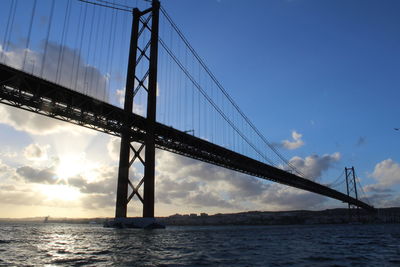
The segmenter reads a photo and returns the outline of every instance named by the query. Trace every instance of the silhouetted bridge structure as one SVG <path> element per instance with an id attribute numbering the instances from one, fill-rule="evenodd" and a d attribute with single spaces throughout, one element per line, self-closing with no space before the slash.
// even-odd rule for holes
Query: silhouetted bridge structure
<path id="1" fill-rule="evenodd" d="M 121 146 L 116 209 L 116 217 L 127 217 L 127 203 L 136 195 L 143 204 L 143 217 L 154 217 L 154 182 L 155 148 L 164 150 L 260 178 L 330 197 L 367 210 L 375 210 L 372 206 L 358 199 L 295 174 L 276 167 L 188 133 L 163 124 L 156 121 L 157 60 L 159 39 L 158 32 L 159 1 L 153 1 L 152 7 L 145 11 L 133 10 L 133 17 L 124 109 L 79 92 L 29 73 L 4 64 L 0 64 L 0 102 L 15 107 L 26 110 L 116 136 L 121 137 Z M 147 108 L 147 116 L 142 116 L 132 112 L 132 105 L 135 94 L 140 87 L 144 88 L 148 93 Z M 129 177 L 129 169 L 135 160 L 141 162 L 144 166 L 144 176 L 137 185 L 133 185 Z M 138 39 L 141 33 L 146 29 L 151 31 L 151 38 L 141 50 L 138 46 Z M 138 61 L 148 59 L 148 69 L 140 78 L 135 71 Z M 144 184 L 143 197 L 139 192 L 139 188 Z M 135 148 L 131 143 L 140 143 L 139 148 Z M 149 18 L 143 19 L 146 14 L 150 14 Z M 147 50 L 151 51 L 148 56 Z"/>

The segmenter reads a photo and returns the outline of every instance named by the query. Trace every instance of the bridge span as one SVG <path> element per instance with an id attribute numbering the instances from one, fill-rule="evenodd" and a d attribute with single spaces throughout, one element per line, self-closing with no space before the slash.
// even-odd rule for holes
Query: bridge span
<path id="1" fill-rule="evenodd" d="M 20 52 L 22 56 L 20 62 L 8 58 L 9 53 L 16 6 L 12 0 L 4 39 L 5 49 L 2 53 L 0 67 L 0 103 L 26 110 L 116 136 L 121 138 L 115 218 L 127 218 L 127 204 L 135 195 L 143 205 L 143 218 L 154 218 L 155 186 L 155 148 L 160 149 L 264 179 L 326 196 L 371 211 L 375 210 L 372 206 L 351 195 L 343 193 L 308 179 L 287 160 L 271 145 L 228 94 L 199 56 L 162 6 L 158 0 L 152 0 L 150 5 L 142 10 L 105 1 L 89 1 L 67 2 L 66 9 L 58 10 L 58 19 L 64 17 L 61 44 L 56 53 L 49 52 L 54 45 L 50 39 L 52 20 L 47 25 L 47 33 L 43 42 L 44 48 L 42 55 L 33 52 L 31 42 L 38 41 L 39 37 L 30 35 L 39 33 L 32 29 L 32 23 L 28 24 L 28 37 L 25 46 Z M 169 126 L 168 117 L 164 121 L 156 119 L 158 101 L 166 107 L 178 105 L 177 113 L 187 116 L 185 106 L 190 106 L 191 128 L 211 120 L 212 134 L 223 137 L 221 141 L 213 140 L 199 134 L 195 136 L 194 131 L 201 131 L 201 127 L 188 129 L 186 124 Z M 120 51 L 128 52 L 125 85 L 110 84 L 109 79 L 112 70 L 112 59 L 116 53 L 114 43 L 121 43 Z M 93 29 L 94 21 L 106 20 L 101 15 L 99 8 L 112 10 L 108 44 L 97 57 L 98 34 L 103 41 L 104 28 Z M 103 92 L 124 93 L 123 109 L 89 95 L 99 89 L 99 83 L 104 85 Z M 132 21 L 129 45 L 124 41 L 128 35 L 118 27 L 118 17 L 116 12 L 128 12 Z M 130 168 L 135 163 L 143 164 L 143 178 L 135 186 L 130 178 Z M 73 53 L 66 41 L 69 24 L 81 38 Z M 86 14 L 91 18 L 91 23 L 71 23 L 69 18 L 76 3 L 83 15 L 82 21 L 86 22 Z M 89 58 L 106 57 L 97 70 L 81 58 L 81 53 Z M 164 101 L 157 100 L 159 82 L 163 83 L 165 95 L 170 94 Z M 143 99 L 145 114 L 134 113 L 134 104 Z M 41 14 L 36 14 L 36 0 L 31 8 L 31 22 Z M 285 167 L 270 159 L 265 152 L 272 152 Z M 234 147 L 238 139 L 252 153 Z M 51 9 L 43 7 L 39 10 L 48 12 L 49 17 L 53 17 L 55 0 Z M 159 31 L 160 19 L 171 31 Z M 68 59 L 68 50 L 72 65 L 63 67 L 64 60 Z M 91 83 L 95 73 L 101 82 Z M 225 136 L 230 139 L 231 145 L 225 143 Z M 115 38 L 118 31 L 123 38 Z M 88 5 L 92 5 L 92 12 L 88 11 Z M 89 37 L 83 46 L 84 36 Z M 63 72 L 71 74 L 63 77 Z M 190 97 L 191 105 L 186 105 Z"/>
<path id="2" fill-rule="evenodd" d="M 128 119 L 130 127 L 126 129 L 124 122 L 126 114 L 123 109 L 43 79 L 0 63 L 0 102 L 18 108 L 99 131 L 110 135 L 119 136 L 124 132 L 128 132 L 131 142 L 145 143 L 147 129 L 146 118 L 136 114 L 131 113 Z M 345 202 L 373 212 L 374 207 L 364 202 L 328 187 L 275 167 L 240 154 L 202 139 L 160 123 L 155 123 L 155 143 L 157 148 L 206 162 L 253 176 L 312 192 Z M 137 193 L 133 192 L 130 198 Z M 139 152 L 135 157 L 140 157 Z"/>

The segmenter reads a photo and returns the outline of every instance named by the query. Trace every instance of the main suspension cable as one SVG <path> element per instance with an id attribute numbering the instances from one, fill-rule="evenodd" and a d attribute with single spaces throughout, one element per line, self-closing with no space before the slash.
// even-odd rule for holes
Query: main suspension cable
<path id="1" fill-rule="evenodd" d="M 167 19 L 171 25 L 188 48 L 192 53 L 209 76 L 214 82 L 220 90 L 234 107 L 244 119 L 247 123 L 257 135 L 280 159 L 299 175 L 303 176 L 305 175 L 298 170 L 275 148 L 255 126 L 239 107 L 236 103 L 224 88 L 219 82 L 211 71 L 190 44 L 182 32 L 175 23 L 163 7 L 161 5 L 160 9 L 162 13 Z"/>

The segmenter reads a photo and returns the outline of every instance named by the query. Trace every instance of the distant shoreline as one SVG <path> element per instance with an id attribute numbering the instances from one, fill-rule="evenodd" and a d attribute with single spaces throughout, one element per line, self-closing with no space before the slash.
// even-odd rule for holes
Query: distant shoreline
<path id="1" fill-rule="evenodd" d="M 392 208 L 385 208 L 377 209 L 376 213 L 372 214 L 362 210 L 353 210 L 349 215 L 349 210 L 341 208 L 318 211 L 299 210 L 295 211 L 279 211 L 275 212 L 261 211 L 254 211 L 224 214 L 218 213 L 219 214 L 210 215 L 203 213 L 199 214 L 177 214 L 166 217 L 157 217 L 157 220 L 167 225 L 174 226 L 199 226 L 232 225 L 295 225 L 330 224 L 365 223 L 400 223 L 400 208 L 396 207 Z M 39 222 L 56 223 L 85 224 L 103 224 L 104 221 L 112 219 L 103 217 L 91 218 L 60 218 L 44 216 L 43 217 L 23 218 L 0 218 L 0 222 L 12 222 L 35 223 Z"/>

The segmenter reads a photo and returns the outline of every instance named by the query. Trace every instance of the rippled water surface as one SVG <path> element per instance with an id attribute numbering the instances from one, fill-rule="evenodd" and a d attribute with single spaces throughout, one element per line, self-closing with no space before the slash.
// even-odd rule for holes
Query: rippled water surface
<path id="1" fill-rule="evenodd" d="M 1 223 L 0 228 L 0 265 L 5 266 L 15 265 L 20 266 L 38 265 L 63 266 L 173 266 L 400 266 L 400 225 L 330 225 L 308 226 L 248 226 L 204 227 L 172 227 L 157 230 L 115 229 L 103 228 L 97 225 L 43 224 L 23 224 Z"/>

